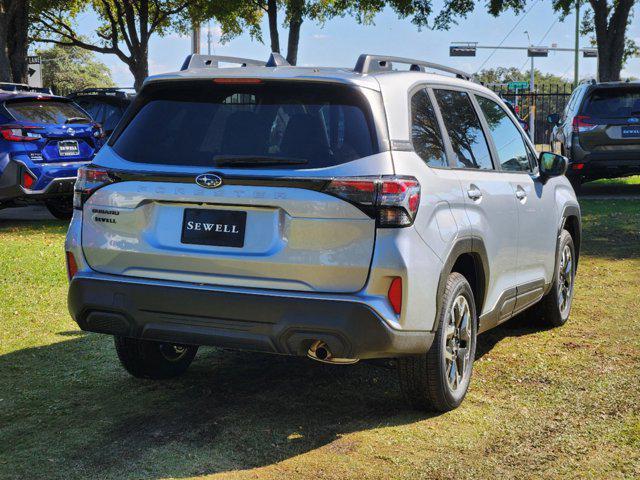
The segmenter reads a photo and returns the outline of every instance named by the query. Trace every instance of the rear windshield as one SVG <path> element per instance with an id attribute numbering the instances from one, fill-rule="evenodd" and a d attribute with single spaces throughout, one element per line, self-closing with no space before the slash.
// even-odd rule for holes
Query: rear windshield
<path id="1" fill-rule="evenodd" d="M 316 168 L 336 165 L 377 153 L 377 146 L 369 107 L 365 98 L 355 89 L 343 86 L 286 82 L 268 82 L 253 84 L 219 84 L 209 80 L 153 86 L 141 95 L 134 106 L 135 116 L 119 135 L 110 142 L 117 154 L 130 161 L 157 164 L 238 167 L 260 168 L 261 164 L 277 168 Z"/>
<path id="2" fill-rule="evenodd" d="M 600 89 L 594 91 L 587 100 L 583 111 L 585 115 L 590 115 L 602 117 L 620 117 L 640 115 L 640 87 L 636 88 Z"/>
<path id="3" fill-rule="evenodd" d="M 70 102 L 59 101 L 55 100 L 43 100 L 42 99 L 23 99 L 6 102 L 5 106 L 12 116 L 19 121 L 43 124 L 87 123 L 91 121 L 88 117 L 86 113 Z"/>

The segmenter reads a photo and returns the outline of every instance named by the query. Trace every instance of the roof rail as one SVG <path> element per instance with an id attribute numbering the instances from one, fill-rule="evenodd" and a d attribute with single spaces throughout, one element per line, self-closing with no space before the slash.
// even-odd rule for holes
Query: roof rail
<path id="1" fill-rule="evenodd" d="M 207 68 L 205 67 L 217 68 L 221 62 L 226 63 L 240 64 L 243 68 L 250 65 L 255 66 L 265 66 L 265 62 L 259 60 L 237 57 L 210 55 L 190 54 L 192 55 L 187 56 L 180 69 L 182 71 L 194 68 Z"/>
<path id="2" fill-rule="evenodd" d="M 472 80 L 472 75 L 457 69 L 436 63 L 413 59 L 400 57 L 365 54 L 361 54 L 357 61 L 354 71 L 358 73 L 365 74 L 373 72 L 387 71 L 391 71 L 393 62 L 397 63 L 410 65 L 410 71 L 425 71 L 426 68 L 442 71 L 456 75 L 456 77 L 468 80 Z"/>

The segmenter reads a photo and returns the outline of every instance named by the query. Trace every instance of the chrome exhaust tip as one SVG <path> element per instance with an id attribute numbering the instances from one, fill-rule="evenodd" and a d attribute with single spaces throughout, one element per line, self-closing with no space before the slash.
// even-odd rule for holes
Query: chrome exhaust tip
<path id="1" fill-rule="evenodd" d="M 358 363 L 359 359 L 339 358 L 334 357 L 328 345 L 323 341 L 317 340 L 312 343 L 307 353 L 307 356 L 312 359 L 322 363 L 335 364 L 341 364 L 345 365 Z"/>

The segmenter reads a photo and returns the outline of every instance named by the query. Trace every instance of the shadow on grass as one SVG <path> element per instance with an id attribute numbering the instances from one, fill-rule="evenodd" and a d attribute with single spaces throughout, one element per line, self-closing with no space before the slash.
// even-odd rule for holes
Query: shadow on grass
<path id="1" fill-rule="evenodd" d="M 427 419 L 434 415 L 415 411 L 406 405 L 400 394 L 395 369 L 384 362 L 365 362 L 352 366 L 326 366 L 306 359 L 253 353 L 203 349 L 186 375 L 180 379 L 158 382 L 131 378 L 118 366 L 109 337 L 62 331 L 68 340 L 48 346 L 22 350 L 0 357 L 1 387 L 4 411 L 0 410 L 0 432 L 3 439 L 0 449 L 0 478 L 154 478 L 181 477 L 247 469 L 273 464 L 324 446 L 337 454 L 347 454 L 358 446 L 339 437 L 350 432 L 408 424 Z M 479 337 L 478 356 L 482 356 L 505 336 L 535 333 L 535 329 L 509 323 Z"/>

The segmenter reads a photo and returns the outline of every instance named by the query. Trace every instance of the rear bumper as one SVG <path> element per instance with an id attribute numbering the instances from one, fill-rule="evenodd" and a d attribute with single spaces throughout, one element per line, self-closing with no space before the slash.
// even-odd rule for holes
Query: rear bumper
<path id="1" fill-rule="evenodd" d="M 434 334 L 428 331 L 404 331 L 391 328 L 377 312 L 364 302 L 345 296 L 344 300 L 329 299 L 310 295 L 266 291 L 252 292 L 173 282 L 141 281 L 107 275 L 82 273 L 73 278 L 69 289 L 68 304 L 71 314 L 82 330 L 149 340 L 196 345 L 206 345 L 293 355 L 304 355 L 315 340 L 325 340 L 335 357 L 366 359 L 425 353 L 432 343 Z"/>
<path id="2" fill-rule="evenodd" d="M 42 164 L 31 166 L 19 161 L 7 160 L 0 174 L 0 203 L 18 200 L 39 200 L 51 197 L 66 196 L 72 195 L 78 167 L 80 163 L 57 165 Z M 22 175 L 27 172 L 37 180 L 33 189 L 26 189 L 21 186 Z"/>
<path id="3" fill-rule="evenodd" d="M 633 175 L 640 173 L 640 151 L 604 151 L 592 152 L 584 150 L 577 142 L 574 142 L 567 176 L 578 176 L 595 179 L 600 178 L 611 178 L 621 176 Z M 572 166 L 579 163 L 584 165 L 580 170 L 576 169 Z"/>

